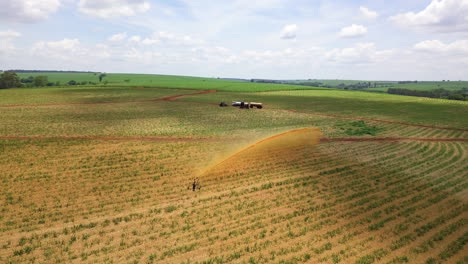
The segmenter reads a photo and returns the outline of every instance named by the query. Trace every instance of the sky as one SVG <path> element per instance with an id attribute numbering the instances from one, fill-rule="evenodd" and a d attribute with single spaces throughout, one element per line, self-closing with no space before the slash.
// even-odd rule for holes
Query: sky
<path id="1" fill-rule="evenodd" d="M 213 77 L 285 79 L 344 79 L 367 80 L 468 80 L 468 0 L 232 0 L 0 0 L 0 69 L 74 70 L 125 73 L 145 73 Z"/>

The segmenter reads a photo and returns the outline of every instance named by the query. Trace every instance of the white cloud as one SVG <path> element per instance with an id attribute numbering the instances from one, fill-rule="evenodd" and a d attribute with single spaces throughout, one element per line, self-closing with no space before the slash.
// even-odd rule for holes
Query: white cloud
<path id="1" fill-rule="evenodd" d="M 12 42 L 13 42 L 13 40 L 21 36 L 21 33 L 15 31 L 9 30 L 5 31 L 0 31 L 0 54 L 4 53 L 11 52 L 16 49 L 15 48 L 15 47 Z"/>
<path id="2" fill-rule="evenodd" d="M 200 45 L 204 43 L 204 41 L 197 39 L 194 38 L 188 35 L 182 36 L 167 32 L 163 31 L 159 31 L 161 32 L 155 32 L 149 37 L 144 38 L 141 42 L 142 44 L 147 45 L 161 44 L 162 43 L 168 45 L 176 45 L 193 46 Z"/>
<path id="3" fill-rule="evenodd" d="M 374 19 L 378 17 L 378 13 L 365 7 L 361 6 L 359 9 L 362 16 L 363 16 L 368 19 Z"/>
<path id="4" fill-rule="evenodd" d="M 60 7 L 60 0 L 1 0 L 0 7 L 0 20 L 15 22 L 23 22 L 30 23 L 35 22 L 46 19 Z"/>
<path id="5" fill-rule="evenodd" d="M 109 18 L 125 16 L 134 16 L 138 13 L 143 13 L 148 11 L 151 6 L 148 0 L 80 0 L 78 5 L 79 11 L 88 15 L 94 16 L 102 18 Z"/>
<path id="6" fill-rule="evenodd" d="M 427 40 L 418 43 L 414 45 L 414 49 L 418 51 L 423 51 L 431 53 L 457 54 L 463 54 L 468 57 L 468 40 L 460 40 L 445 44 L 444 42 L 437 40 Z"/>
<path id="7" fill-rule="evenodd" d="M 87 49 L 83 48 L 79 40 L 75 38 L 76 39 L 69 39 L 65 38 L 64 40 L 58 41 L 46 42 L 42 41 L 35 44 L 32 49 L 33 53 L 43 56 L 47 56 L 60 59 L 70 58 L 69 57 L 85 55 L 87 53 Z"/>
<path id="8" fill-rule="evenodd" d="M 130 43 L 131 42 L 139 42 L 141 41 L 141 37 L 137 35 L 135 35 L 129 38 Z"/>
<path id="9" fill-rule="evenodd" d="M 160 40 L 158 39 L 149 38 L 145 38 L 142 42 L 142 44 L 147 45 L 152 45 L 160 43 Z"/>
<path id="10" fill-rule="evenodd" d="M 468 0 L 434 0 L 423 10 L 417 13 L 409 12 L 395 15 L 391 17 L 390 20 L 404 27 L 410 26 L 426 28 L 443 32 L 459 32 L 468 30 Z"/>
<path id="11" fill-rule="evenodd" d="M 6 31 L 0 31 L 0 40 L 3 39 L 12 39 L 17 38 L 21 36 L 21 33 L 11 30 L 8 30 Z"/>
<path id="12" fill-rule="evenodd" d="M 325 58 L 330 61 L 338 63 L 346 63 L 361 64 L 372 63 L 384 60 L 390 55 L 394 52 L 390 50 L 377 50 L 374 43 L 359 43 L 353 47 L 347 48 L 338 49 L 334 49 L 330 51 L 325 54 Z"/>
<path id="13" fill-rule="evenodd" d="M 351 26 L 342 28 L 340 32 L 339 31 L 339 36 L 343 37 L 344 38 L 355 38 L 364 36 L 367 32 L 367 28 L 361 25 L 352 24 Z"/>
<path id="14" fill-rule="evenodd" d="M 298 30 L 298 28 L 296 24 L 291 24 L 283 27 L 280 37 L 282 38 L 280 39 L 294 39 L 296 38 L 296 34 Z"/>
<path id="15" fill-rule="evenodd" d="M 101 44 L 96 45 L 87 47 L 87 46 L 82 44 L 78 38 L 70 39 L 66 38 L 59 41 L 54 41 L 46 42 L 42 41 L 35 43 L 31 49 L 32 56 L 44 58 L 53 59 L 64 61 L 70 61 L 76 63 L 81 60 L 85 62 L 85 63 L 93 61 L 97 59 L 107 58 L 111 56 L 108 46 Z"/>
<path id="16" fill-rule="evenodd" d="M 224 47 L 218 46 L 202 46 L 196 47 L 191 49 L 191 54 L 189 54 L 192 62 L 212 62 L 224 64 L 224 63 L 228 64 L 237 63 L 239 62 L 239 57 L 234 54 L 231 50 Z"/>
<path id="17" fill-rule="evenodd" d="M 127 38 L 127 34 L 128 33 L 125 32 L 121 33 L 115 34 L 109 37 L 108 40 L 116 42 L 124 40 Z"/>

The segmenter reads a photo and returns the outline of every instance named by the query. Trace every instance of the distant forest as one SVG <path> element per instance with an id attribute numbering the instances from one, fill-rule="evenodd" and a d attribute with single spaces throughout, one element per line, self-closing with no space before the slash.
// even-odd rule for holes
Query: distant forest
<path id="1" fill-rule="evenodd" d="M 423 90 L 415 90 L 400 88 L 389 88 L 387 92 L 390 94 L 404 95 L 409 96 L 425 97 L 432 98 L 437 98 L 453 100 L 459 100 L 466 101 L 468 98 L 468 89 L 464 88 L 463 90 L 455 91 L 451 91 L 444 89 L 437 89 L 425 91 Z"/>

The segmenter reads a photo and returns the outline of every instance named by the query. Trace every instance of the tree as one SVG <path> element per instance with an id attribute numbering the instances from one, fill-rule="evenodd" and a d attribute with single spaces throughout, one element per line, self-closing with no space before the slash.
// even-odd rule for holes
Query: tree
<path id="1" fill-rule="evenodd" d="M 106 78 L 106 74 L 102 73 L 104 74 L 100 74 L 99 77 L 99 82 L 102 82 L 102 80 L 105 76 Z"/>
<path id="2" fill-rule="evenodd" d="M 36 76 L 34 79 L 34 86 L 38 87 L 42 87 L 47 85 L 48 81 L 48 77 L 46 76 Z"/>
<path id="3" fill-rule="evenodd" d="M 21 83 L 33 83 L 34 81 L 34 77 L 32 76 L 27 77 L 29 78 L 24 78 L 20 79 Z"/>
<path id="4" fill-rule="evenodd" d="M 13 88 L 17 87 L 21 87 L 21 83 L 19 78 L 17 74 L 14 72 L 5 72 L 0 75 L 0 89 Z"/>
<path id="5" fill-rule="evenodd" d="M 74 80 L 70 80 L 68 83 L 68 85 L 77 85 L 77 82 Z"/>

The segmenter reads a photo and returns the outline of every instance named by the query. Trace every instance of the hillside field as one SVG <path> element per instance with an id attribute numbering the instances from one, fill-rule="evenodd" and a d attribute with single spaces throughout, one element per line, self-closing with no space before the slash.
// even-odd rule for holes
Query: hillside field
<path id="1" fill-rule="evenodd" d="M 48 76 L 49 82 L 60 82 L 63 86 L 71 80 L 79 82 L 83 81 L 96 83 L 101 86 L 129 86 L 152 87 L 167 88 L 190 89 L 204 90 L 215 89 L 222 91 L 255 92 L 263 91 L 293 89 L 297 90 L 312 89 L 320 89 L 312 87 L 293 85 L 274 85 L 262 83 L 253 83 L 240 81 L 209 78 L 182 76 L 161 75 L 147 74 L 129 74 L 109 73 L 103 78 L 101 83 L 99 83 L 99 73 L 65 73 L 48 72 L 44 73 L 19 73 L 20 78 L 27 78 L 30 76 Z"/>
<path id="2" fill-rule="evenodd" d="M 100 73 L 72 73 L 44 72 L 42 73 L 19 73 L 20 78 L 27 78 L 31 76 L 48 76 L 48 80 L 54 83 L 59 82 L 62 86 L 73 80 L 79 82 L 91 82 L 101 86 L 138 86 L 149 87 L 172 88 L 199 89 L 215 89 L 223 91 L 255 92 L 277 90 L 305 90 L 330 89 L 306 86 L 282 84 L 255 83 L 251 83 L 243 81 L 196 77 L 147 74 L 129 74 L 107 73 L 100 83 L 99 78 Z M 438 89 L 444 89 L 452 91 L 468 89 L 468 81 L 421 81 L 417 83 L 399 83 L 395 81 L 377 81 L 355 80 L 327 80 L 315 79 L 313 80 L 291 81 L 291 83 L 299 82 L 317 82 L 335 87 L 341 84 L 350 85 L 370 82 L 372 87 L 364 89 L 364 91 L 377 92 L 386 92 L 390 88 L 400 88 L 414 90 L 422 90 L 426 91 Z M 376 83 L 376 87 L 372 86 Z"/>
<path id="3" fill-rule="evenodd" d="M 73 86 L 0 90 L 0 263 L 354 263 L 358 264 L 379 263 L 468 263 L 467 245 L 468 237 L 468 102 L 295 86 L 238 82 L 204 78 L 144 75 L 108 75 L 106 86 Z M 238 100 L 261 102 L 266 106 L 260 110 L 217 106 L 222 101 L 229 103 Z M 68 81 L 70 74 L 49 76 L 50 81 Z M 93 74 L 78 74 L 72 78 L 79 81 L 95 78 Z M 202 187 L 192 192 L 191 184 L 197 176 Z"/>

